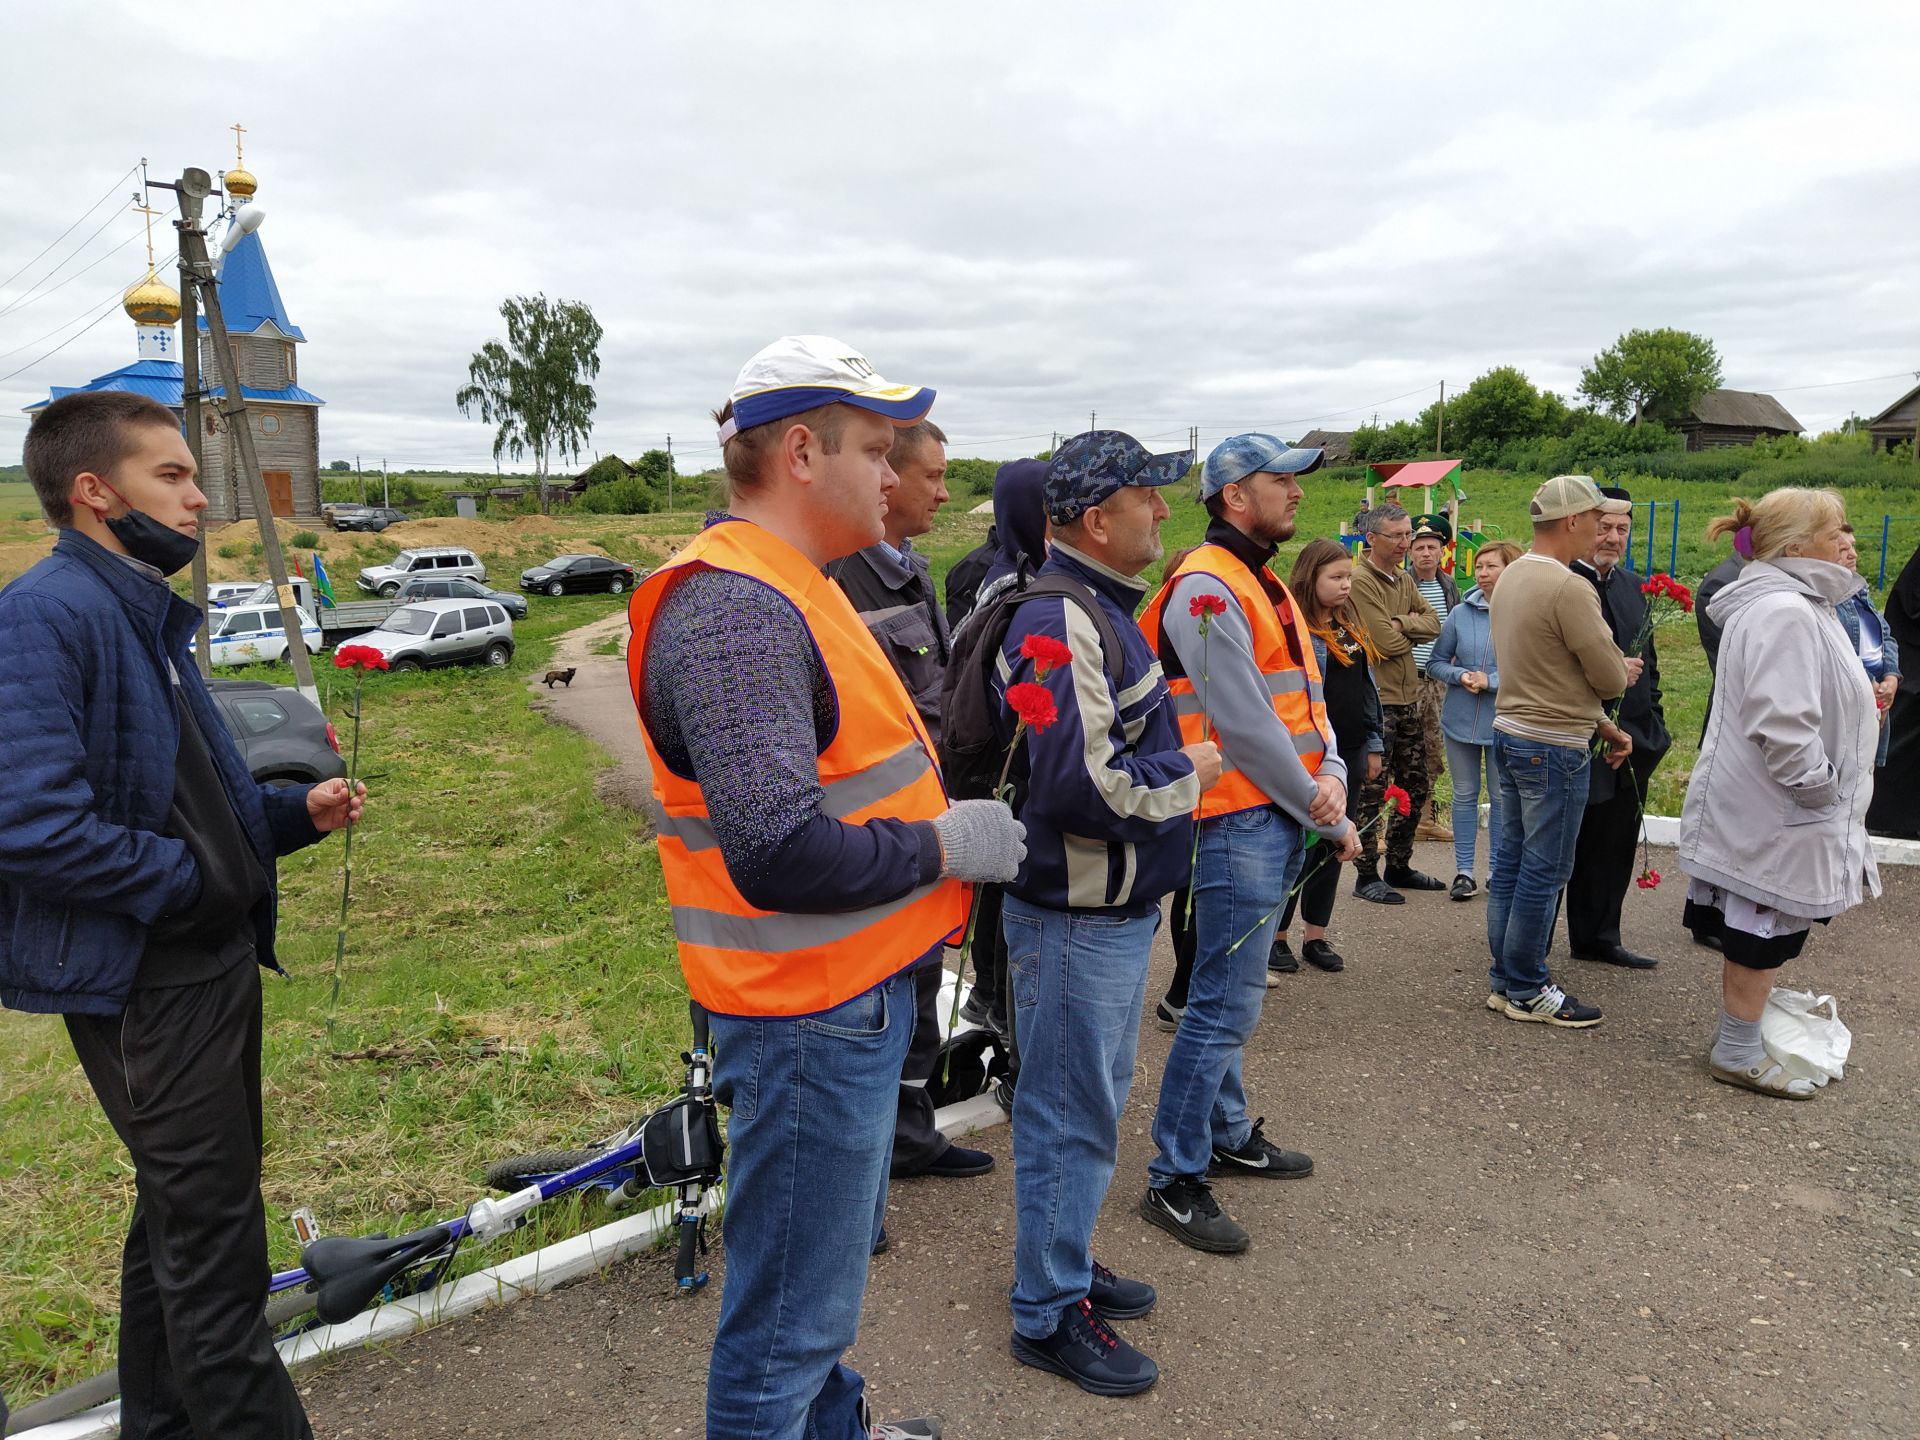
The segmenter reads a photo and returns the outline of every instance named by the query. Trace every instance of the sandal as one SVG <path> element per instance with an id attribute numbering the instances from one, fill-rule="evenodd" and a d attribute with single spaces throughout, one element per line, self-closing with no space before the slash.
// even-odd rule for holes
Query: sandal
<path id="1" fill-rule="evenodd" d="M 1784 1068 L 1768 1056 L 1748 1068 L 1732 1069 L 1715 1064 L 1709 1057 L 1709 1073 L 1714 1080 L 1776 1098 L 1804 1101 L 1813 1099 L 1817 1089 L 1812 1080 L 1788 1076 Z"/>

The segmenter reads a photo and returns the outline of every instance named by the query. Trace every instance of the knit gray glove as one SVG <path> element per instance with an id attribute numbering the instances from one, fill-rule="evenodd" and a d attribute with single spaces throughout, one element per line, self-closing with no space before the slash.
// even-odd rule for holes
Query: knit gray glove
<path id="1" fill-rule="evenodd" d="M 1025 828 L 1013 815 L 1008 806 L 999 800 L 975 799 L 958 801 L 932 822 L 942 848 L 942 876 L 971 881 L 1012 883 L 1026 855 Z"/>

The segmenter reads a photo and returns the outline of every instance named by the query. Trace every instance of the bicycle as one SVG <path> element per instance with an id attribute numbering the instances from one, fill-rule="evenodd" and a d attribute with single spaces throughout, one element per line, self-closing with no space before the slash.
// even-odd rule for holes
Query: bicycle
<path id="1" fill-rule="evenodd" d="M 303 1242 L 298 1267 L 272 1275 L 264 1315 L 276 1340 L 349 1320 L 373 1303 L 403 1299 L 439 1287 L 468 1241 L 484 1246 L 525 1225 L 532 1212 L 557 1197 L 592 1187 L 605 1190 L 608 1208 L 626 1210 L 651 1190 L 673 1190 L 676 1228 L 675 1288 L 678 1295 L 694 1295 L 706 1286 L 709 1274 L 697 1264 L 708 1248 L 703 1199 L 720 1181 L 725 1148 L 713 1098 L 708 1016 L 692 1003 L 693 1045 L 681 1056 L 687 1067 L 681 1093 L 670 1103 L 638 1119 L 597 1146 L 513 1156 L 488 1166 L 484 1183 L 505 1195 L 479 1198 L 458 1215 L 401 1236 L 319 1237 L 309 1213 L 296 1212 L 296 1230 Z M 66 1418 L 110 1400 L 118 1394 L 117 1370 L 105 1371 L 11 1413 L 4 1433 L 10 1436 Z"/>

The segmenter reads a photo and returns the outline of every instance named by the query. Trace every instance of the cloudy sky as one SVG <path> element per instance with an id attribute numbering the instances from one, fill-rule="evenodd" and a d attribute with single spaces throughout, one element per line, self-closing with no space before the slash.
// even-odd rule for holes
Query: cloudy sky
<path id="1" fill-rule="evenodd" d="M 156 178 L 230 166 L 236 119 L 269 217 L 262 234 L 293 319 L 305 328 L 301 381 L 323 396 L 321 459 L 486 468 L 492 432 L 452 404 L 472 350 L 499 333 L 501 298 L 530 291 L 587 302 L 605 327 L 594 449 L 632 455 L 671 436 L 689 468 L 714 462 L 710 409 L 748 354 L 778 333 L 825 331 L 862 348 L 886 377 L 933 385 L 957 454 L 1024 454 L 1098 416 L 1163 448 L 1257 426 L 1287 433 L 1402 417 L 1500 363 L 1569 394 L 1585 361 L 1629 327 L 1680 326 L 1716 340 L 1729 386 L 1774 391 L 1811 431 L 1890 404 L 1920 367 L 1920 7 L 1909 3 L 1510 5 L 891 3 L 333 3 L 297 7 L 205 0 L 189 8 L 100 3 L 11 7 L 0 52 L 0 278 L 0 382 L 0 462 L 18 457 L 25 404 L 133 359 L 133 331 L 112 298 L 142 271 L 139 216 L 115 215 L 142 155 Z"/>

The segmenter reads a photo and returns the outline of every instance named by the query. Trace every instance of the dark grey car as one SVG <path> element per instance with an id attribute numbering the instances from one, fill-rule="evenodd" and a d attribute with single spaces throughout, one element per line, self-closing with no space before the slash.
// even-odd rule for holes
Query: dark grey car
<path id="1" fill-rule="evenodd" d="M 338 751 L 337 735 L 321 710 L 294 689 L 254 680 L 213 680 L 209 687 L 253 777 L 262 783 L 307 784 L 344 776 L 347 769 Z"/>
<path id="2" fill-rule="evenodd" d="M 395 599 L 402 603 L 426 599 L 479 599 L 498 603 L 515 619 L 526 618 L 530 604 L 523 595 L 491 589 L 467 576 L 410 579 L 402 585 Z"/>

